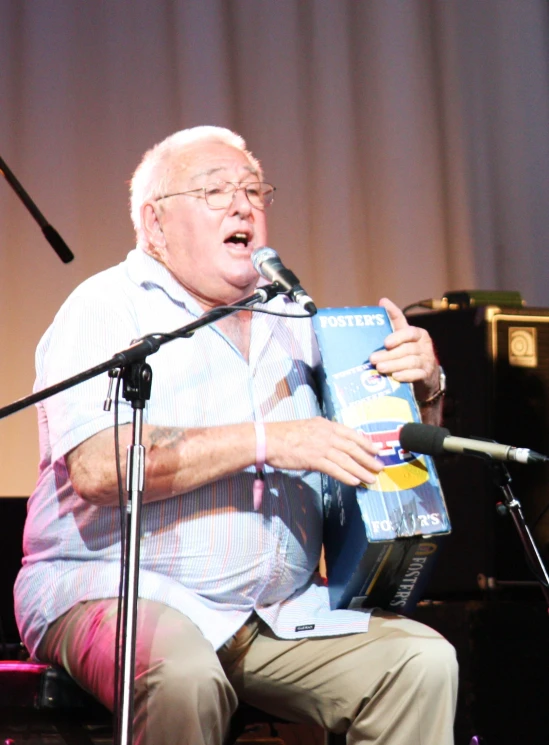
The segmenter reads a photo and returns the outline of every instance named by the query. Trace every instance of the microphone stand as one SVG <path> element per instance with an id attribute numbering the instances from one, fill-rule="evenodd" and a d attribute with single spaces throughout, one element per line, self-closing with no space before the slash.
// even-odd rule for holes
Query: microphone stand
<path id="1" fill-rule="evenodd" d="M 152 381 L 152 369 L 144 361 L 147 355 L 155 353 L 164 344 L 177 338 L 189 338 L 197 330 L 239 310 L 244 306 L 249 307 L 257 303 L 265 303 L 277 295 L 288 292 L 276 282 L 257 289 L 254 294 L 243 299 L 233 306 L 216 308 L 194 321 L 170 333 L 151 334 L 142 338 L 110 359 L 56 384 L 21 399 L 0 409 L 0 419 L 105 372 L 120 370 L 124 380 L 124 397 L 132 403 L 133 413 L 132 445 L 128 447 L 126 483 L 128 494 L 126 513 L 126 558 L 124 570 L 122 609 L 122 621 L 123 635 L 120 689 L 120 714 L 116 716 L 117 744 L 122 745 L 131 745 L 133 730 L 136 627 L 139 573 L 140 521 L 145 469 L 145 450 L 142 444 L 143 409 L 150 396 Z"/>
<path id="2" fill-rule="evenodd" d="M 74 255 L 58 232 L 46 219 L 2 158 L 0 156 L 0 171 L 41 228 L 44 236 L 59 257 L 64 263 L 68 263 L 73 260 Z"/>
<path id="3" fill-rule="evenodd" d="M 549 576 L 537 548 L 523 514 L 521 504 L 514 495 L 510 486 L 511 478 L 508 468 L 503 461 L 490 460 L 494 483 L 501 489 L 504 499 L 503 504 L 506 511 L 510 513 L 518 533 L 531 569 L 542 591 L 548 611 L 549 613 Z"/>

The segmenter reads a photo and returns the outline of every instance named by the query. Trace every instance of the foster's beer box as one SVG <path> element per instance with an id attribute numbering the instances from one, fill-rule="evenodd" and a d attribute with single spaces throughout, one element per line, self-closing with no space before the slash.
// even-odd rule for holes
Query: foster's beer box
<path id="1" fill-rule="evenodd" d="M 398 433 L 405 423 L 422 421 L 411 384 L 398 382 L 390 376 L 380 374 L 368 360 L 372 352 L 384 348 L 384 341 L 393 328 L 384 307 L 368 307 L 320 309 L 313 319 L 322 361 L 318 374 L 325 416 L 365 433 L 375 442 L 383 444 L 379 454 L 385 466 L 375 483 L 354 488 L 343 484 L 327 476 L 322 477 L 325 520 L 324 545 L 331 608 L 359 608 L 381 607 L 405 614 L 412 613 L 424 589 L 439 547 L 439 538 L 452 530 L 432 457 L 402 450 Z"/>

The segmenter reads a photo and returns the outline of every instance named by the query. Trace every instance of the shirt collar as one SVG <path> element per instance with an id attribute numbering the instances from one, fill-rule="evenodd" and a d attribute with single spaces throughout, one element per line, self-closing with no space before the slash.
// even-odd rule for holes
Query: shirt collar
<path id="1" fill-rule="evenodd" d="M 159 287 L 174 301 L 185 306 L 187 310 L 197 317 L 203 315 L 204 311 L 193 296 L 185 290 L 165 265 L 139 248 L 135 248 L 128 253 L 127 258 L 128 275 L 135 284 L 145 288 L 155 286 Z M 289 298 L 283 295 L 279 295 L 269 302 L 268 309 L 280 312 L 294 314 L 300 314 L 304 311 L 298 306 L 292 303 Z M 266 320 L 266 326 L 270 328 L 276 323 L 276 316 L 270 316 L 263 314 L 256 314 Z M 259 281 L 259 286 L 266 282 Z M 268 307 L 264 305 L 260 307 Z"/>
<path id="2" fill-rule="evenodd" d="M 204 312 L 196 300 L 181 285 L 165 265 L 139 248 L 134 248 L 127 256 L 128 275 L 134 283 L 146 289 L 155 286 L 161 289 L 175 302 L 186 307 L 189 312 L 198 317 Z"/>

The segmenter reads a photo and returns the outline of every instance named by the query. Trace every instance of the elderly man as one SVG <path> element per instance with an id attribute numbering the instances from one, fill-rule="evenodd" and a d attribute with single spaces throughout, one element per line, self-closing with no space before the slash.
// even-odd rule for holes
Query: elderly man
<path id="1" fill-rule="evenodd" d="M 451 744 L 456 692 L 456 662 L 453 648 L 430 628 L 388 613 L 330 609 L 327 591 L 316 573 L 322 542 L 321 472 L 350 485 L 373 482 L 382 467 L 366 436 L 321 417 L 313 377 L 319 354 L 310 320 L 291 317 L 302 310 L 282 295 L 267 306 L 289 316 L 283 318 L 241 311 L 198 331 L 192 338 L 166 343 L 150 361 L 154 374 L 153 392 L 145 413 L 146 482 L 143 509 L 136 659 L 134 741 L 140 745 L 222 743 L 239 699 L 297 722 L 315 722 L 332 732 L 347 732 L 347 743 L 442 745 Z M 65 302 L 37 349 L 37 388 L 42 388 L 104 360 L 144 334 L 177 329 L 217 306 L 234 303 L 252 293 L 259 279 L 250 259 L 253 250 L 267 243 L 266 210 L 273 198 L 273 187 L 264 182 L 261 168 L 240 137 L 222 128 L 202 127 L 176 133 L 146 153 L 132 180 L 132 214 L 139 244 L 122 263 L 85 281 Z M 16 585 L 16 610 L 23 641 L 38 659 L 57 663 L 112 709 L 120 550 L 117 476 L 112 416 L 103 410 L 107 382 L 101 376 L 47 400 L 39 406 L 41 460 L 38 484 L 30 500 L 24 543 L 25 560 Z M 397 306 L 384 299 L 395 330 L 371 360 L 381 372 L 412 383 L 432 422 L 438 419 L 439 370 L 428 334 L 409 325 Z M 259 509 L 254 509 L 253 490 L 258 450 L 265 449 L 264 492 Z M 120 402 L 120 452 L 131 440 L 131 406 Z"/>

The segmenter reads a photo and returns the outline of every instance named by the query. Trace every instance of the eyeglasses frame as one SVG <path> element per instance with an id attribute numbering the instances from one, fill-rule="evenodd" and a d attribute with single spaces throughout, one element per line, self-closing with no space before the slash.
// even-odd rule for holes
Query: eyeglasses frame
<path id="1" fill-rule="evenodd" d="M 247 198 L 253 208 L 264 210 L 273 204 L 274 200 L 274 194 L 276 187 L 267 182 L 256 181 L 243 184 L 242 182 L 239 183 L 227 181 L 221 182 L 214 182 L 205 186 L 182 192 L 177 192 L 156 197 L 154 201 L 158 201 L 176 196 L 193 196 L 197 198 L 203 198 L 210 209 L 218 210 L 222 209 L 226 209 L 231 205 L 235 198 L 237 191 L 244 190 Z M 220 183 L 229 184 L 235 187 L 230 202 L 225 206 L 212 206 L 208 200 L 205 191 L 215 183 Z M 255 205 L 251 201 L 246 188 L 257 184 L 266 185 L 272 189 L 270 202 L 262 206 Z M 202 194 L 197 194 L 197 192 L 202 192 Z"/>

